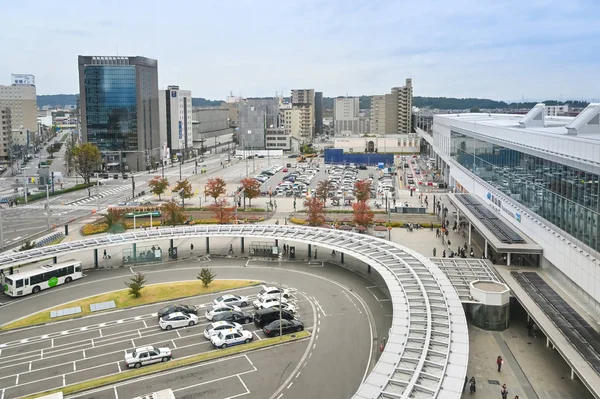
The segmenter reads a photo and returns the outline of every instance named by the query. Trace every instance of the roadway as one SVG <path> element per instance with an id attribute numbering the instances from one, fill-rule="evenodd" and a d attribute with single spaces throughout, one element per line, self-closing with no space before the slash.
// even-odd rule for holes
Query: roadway
<path id="1" fill-rule="evenodd" d="M 313 334 L 310 339 L 280 347 L 245 353 L 238 356 L 163 373 L 152 377 L 107 387 L 75 397 L 90 398 L 127 398 L 169 387 L 174 389 L 177 398 L 218 398 L 246 395 L 253 398 L 282 397 L 301 398 L 310 397 L 347 398 L 353 394 L 374 362 L 372 358 L 376 349 L 377 332 L 387 332 L 390 326 L 391 304 L 379 293 L 374 293 L 371 284 L 355 274 L 333 265 L 314 267 L 298 262 L 285 262 L 282 271 L 275 270 L 277 262 L 213 259 L 209 265 L 220 278 L 249 278 L 273 282 L 279 278 L 292 289 L 299 308 L 299 317 Z M 0 334 L 0 354 L 5 362 L 0 369 L 0 397 L 7 399 L 49 388 L 110 374 L 125 372 L 122 359 L 125 350 L 141 345 L 170 343 L 176 358 L 213 349 L 201 335 L 205 320 L 198 326 L 166 332 L 157 327 L 155 312 L 159 305 L 148 306 L 105 313 L 88 317 Z M 3 300 L 0 324 L 32 312 L 85 296 L 121 288 L 132 273 L 128 268 L 112 270 L 89 271 L 87 277 L 66 287 L 61 287 L 36 295 L 14 300 Z M 133 268 L 145 273 L 150 283 L 195 279 L 199 267 L 208 264 L 188 261 L 169 264 L 167 271 L 163 265 Z M 216 295 L 186 301 L 194 304 L 205 305 Z M 257 287 L 240 290 L 253 295 L 258 291 Z M 258 340 L 263 334 L 250 325 Z"/>

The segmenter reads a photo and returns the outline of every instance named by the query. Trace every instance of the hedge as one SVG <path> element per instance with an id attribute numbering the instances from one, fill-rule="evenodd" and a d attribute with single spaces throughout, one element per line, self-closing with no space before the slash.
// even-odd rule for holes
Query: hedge
<path id="1" fill-rule="evenodd" d="M 245 209 L 242 207 L 243 208 L 238 208 L 237 213 L 243 212 L 266 212 L 266 208 L 251 208 L 249 207 Z M 186 206 L 185 211 L 200 211 L 209 212 L 213 210 L 209 207 L 187 207 Z"/>
<path id="2" fill-rule="evenodd" d="M 102 233 L 105 233 L 108 229 L 108 225 L 105 223 L 95 223 L 91 224 L 88 224 L 84 225 L 81 229 L 81 234 L 85 236 L 90 235 Z"/>
<path id="3" fill-rule="evenodd" d="M 300 225 L 306 225 L 306 220 L 299 218 L 294 217 L 290 217 L 289 222 L 292 223 Z"/>
<path id="4" fill-rule="evenodd" d="M 54 192 L 50 191 L 49 194 L 50 197 L 71 192 L 82 190 L 96 185 L 92 183 L 87 184 L 79 184 L 75 186 L 60 190 L 55 190 Z M 28 196 L 28 202 L 32 202 L 37 200 L 46 198 L 46 192 L 42 193 L 34 194 Z M 25 200 L 24 197 L 17 197 L 16 199 L 17 203 L 24 203 Z"/>

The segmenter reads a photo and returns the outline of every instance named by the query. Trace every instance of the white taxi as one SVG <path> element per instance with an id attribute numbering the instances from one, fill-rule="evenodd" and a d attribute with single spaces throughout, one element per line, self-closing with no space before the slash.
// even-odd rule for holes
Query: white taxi
<path id="1" fill-rule="evenodd" d="M 281 290 L 282 297 L 287 298 L 289 298 L 290 294 L 289 290 L 284 288 L 280 288 L 272 286 L 268 287 L 269 286 L 261 285 L 262 288 L 258 295 L 259 300 L 262 296 L 268 295 L 279 296 Z"/>
<path id="2" fill-rule="evenodd" d="M 211 343 L 217 348 L 225 349 L 226 347 L 252 342 L 253 336 L 250 331 L 243 330 L 241 331 L 222 331 L 215 335 L 211 337 Z"/>
<path id="3" fill-rule="evenodd" d="M 133 367 L 138 368 L 142 366 L 160 362 L 166 362 L 172 358 L 171 348 L 165 347 L 157 348 L 153 346 L 147 346 L 145 347 L 136 348 L 133 352 L 125 354 L 125 362 L 128 368 L 132 368 Z"/>
<path id="4" fill-rule="evenodd" d="M 208 325 L 205 329 L 204 334 L 205 338 L 209 339 L 213 336 L 218 334 L 223 331 L 228 331 L 230 330 L 235 331 L 239 331 L 243 330 L 243 326 L 239 323 L 224 321 L 218 321 Z"/>

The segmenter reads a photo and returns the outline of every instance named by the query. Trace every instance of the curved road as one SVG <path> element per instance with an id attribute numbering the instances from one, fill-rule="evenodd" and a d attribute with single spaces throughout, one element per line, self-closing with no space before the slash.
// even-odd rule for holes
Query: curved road
<path id="1" fill-rule="evenodd" d="M 146 274 L 149 283 L 195 279 L 200 267 L 210 266 L 220 278 L 253 279 L 276 283 L 281 279 L 282 283 L 297 290 L 296 297 L 300 306 L 300 318 L 313 333 L 310 340 L 256 352 L 220 363 L 209 364 L 200 371 L 196 366 L 173 373 L 164 373 L 140 383 L 111 387 L 76 397 L 97 398 L 127 398 L 167 387 L 173 388 L 178 398 L 195 397 L 219 398 L 244 395 L 249 398 L 298 398 L 313 397 L 346 398 L 351 397 L 376 359 L 378 334 L 386 335 L 391 323 L 391 305 L 378 294 L 378 300 L 367 287 L 371 284 L 358 275 L 334 265 L 327 264 L 323 267 L 311 267 L 299 262 L 284 262 L 280 272 L 276 262 L 243 261 L 215 258 L 209 264 L 196 261 L 136 268 Z M 24 298 L 6 302 L 0 313 L 0 323 L 5 323 L 16 318 L 86 296 L 121 288 L 131 274 L 130 269 L 90 271 L 88 277 L 69 285 Z M 0 345 L 30 339 L 20 345 L 29 351 L 45 349 L 49 344 L 35 341 L 46 335 L 66 334 L 110 322 L 120 319 L 125 325 L 113 327 L 115 332 L 136 331 L 143 344 L 150 344 L 141 335 L 160 332 L 139 318 L 150 317 L 158 306 L 153 305 L 128 310 L 116 311 L 90 317 L 0 334 Z M 34 358 L 32 369 L 27 370 L 26 364 L 5 378 L 0 367 L 0 390 L 5 388 L 5 399 L 16 397 L 31 391 L 18 393 L 14 374 L 22 371 L 21 382 L 34 379 L 39 358 Z M 64 364 L 56 367 L 53 384 L 60 383 L 63 374 L 72 375 L 81 358 L 73 359 L 67 371 Z M 205 341 L 203 337 L 176 337 L 186 340 L 188 347 Z M 1 357 L 18 354 L 18 350 L 7 345 Z M 94 371 L 103 375 L 117 372 L 112 365 L 110 369 Z M 54 364 L 52 360 L 39 361 L 46 368 Z M 95 337 L 98 332 L 86 330 L 85 334 Z M 212 296 L 191 303 L 208 302 Z M 195 329 L 179 330 L 181 336 Z M 133 342 L 117 349 L 131 349 Z M 127 326 L 129 322 L 138 324 L 131 328 Z M 40 390 L 48 388 L 40 384 Z"/>

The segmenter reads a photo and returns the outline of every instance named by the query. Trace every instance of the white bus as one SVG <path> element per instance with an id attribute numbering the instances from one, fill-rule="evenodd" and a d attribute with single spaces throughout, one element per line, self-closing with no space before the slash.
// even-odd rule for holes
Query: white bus
<path id="1" fill-rule="evenodd" d="M 20 270 L 16 269 L 14 274 L 4 276 L 4 290 L 7 295 L 15 297 L 36 293 L 42 290 L 73 281 L 83 277 L 83 270 L 81 261 L 73 260 L 45 265 L 28 270 Z"/>

